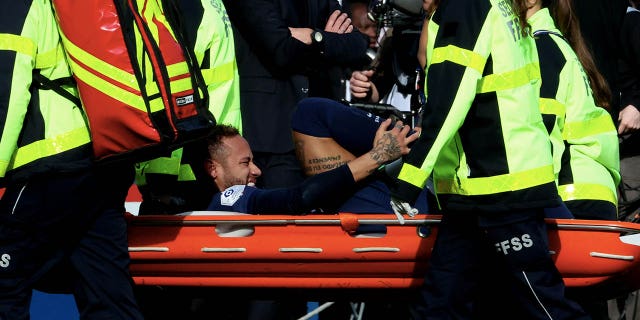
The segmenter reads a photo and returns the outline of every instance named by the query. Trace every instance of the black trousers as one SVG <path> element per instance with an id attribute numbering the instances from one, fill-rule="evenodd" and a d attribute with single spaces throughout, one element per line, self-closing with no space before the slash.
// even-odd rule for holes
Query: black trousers
<path id="1" fill-rule="evenodd" d="M 21 184 L 9 185 L 0 203 L 0 255 L 2 262 L 0 269 L 0 319 L 29 319 L 29 311 L 32 289 L 36 288 L 50 292 L 73 292 L 82 319 L 142 319 L 133 295 L 131 277 L 128 269 L 130 261 L 128 251 L 126 223 L 124 219 L 124 201 L 133 177 L 133 166 L 112 166 L 82 172 L 50 175 Z"/>
<path id="2" fill-rule="evenodd" d="M 540 210 L 520 210 L 498 214 L 492 213 L 464 212 L 446 211 L 439 226 L 435 245 L 430 258 L 421 301 L 414 309 L 417 319 L 590 319 L 576 302 L 566 299 L 564 282 L 549 253 L 546 226 L 543 219 L 544 211 Z M 477 309 L 479 300 L 494 306 L 481 311 Z"/>

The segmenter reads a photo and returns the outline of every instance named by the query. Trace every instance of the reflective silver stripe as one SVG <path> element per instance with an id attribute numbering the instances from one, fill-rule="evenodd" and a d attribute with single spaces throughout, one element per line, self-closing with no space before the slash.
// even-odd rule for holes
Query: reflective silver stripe
<path id="1" fill-rule="evenodd" d="M 536 299 L 536 300 L 547 316 L 550 320 L 553 320 L 553 318 L 548 311 L 544 305 L 540 300 L 537 294 L 531 285 L 531 284 L 527 276 L 525 271 L 522 271 L 523 276 L 527 283 L 532 293 Z"/>
<path id="2" fill-rule="evenodd" d="M 24 190 L 26 189 L 27 183 L 25 183 L 25 184 L 21 189 L 17 198 L 13 206 L 11 214 L 13 215 L 17 206 L 18 203 Z"/>

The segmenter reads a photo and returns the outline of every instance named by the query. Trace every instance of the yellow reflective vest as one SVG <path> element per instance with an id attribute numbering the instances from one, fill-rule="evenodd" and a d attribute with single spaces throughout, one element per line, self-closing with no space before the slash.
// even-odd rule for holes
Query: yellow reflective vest
<path id="1" fill-rule="evenodd" d="M 214 116 L 217 123 L 230 125 L 242 132 L 242 118 L 240 112 L 239 74 L 236 61 L 234 40 L 230 22 L 224 6 L 222 0 L 201 0 L 203 11 L 196 37 L 194 50 L 209 92 L 209 110 Z M 188 1 L 180 0 L 184 3 Z"/>
<path id="2" fill-rule="evenodd" d="M 186 33 L 195 54 L 208 89 L 209 99 L 209 110 L 214 116 L 217 123 L 231 125 L 242 130 L 242 121 L 240 110 L 239 78 L 235 55 L 234 40 L 230 22 L 223 4 L 221 0 L 180 0 L 178 5 L 182 6 L 182 12 L 190 14 L 185 20 L 191 20 L 191 25 L 187 26 Z M 189 163 L 194 159 L 201 159 L 192 155 L 192 148 L 202 148 L 203 144 L 197 143 L 175 151 L 167 156 L 136 164 L 136 184 L 144 188 L 154 190 L 172 190 L 176 193 L 189 193 L 193 195 L 200 169 L 191 166 L 203 166 L 203 163 Z M 185 185 L 193 185 L 193 188 L 183 187 Z M 166 184 L 160 187 L 156 184 Z M 153 185 L 149 185 L 151 180 Z"/>
<path id="3" fill-rule="evenodd" d="M 91 163 L 90 134 L 81 108 L 65 97 L 32 81 L 34 73 L 51 80 L 68 79 L 71 75 L 61 44 L 57 26 L 49 0 L 34 0 L 32 1 L 15 1 L 2 10 L 11 10 L 12 14 L 4 15 L 10 18 L 0 22 L 0 100 L 0 175 L 7 184 L 12 181 L 28 179 L 37 174 L 75 170 L 88 167 Z M 77 89 L 72 85 L 62 87 L 77 98 Z"/>
<path id="4" fill-rule="evenodd" d="M 553 147 L 554 167 L 560 195 L 564 201 L 585 200 L 599 200 L 609 202 L 615 209 L 617 205 L 617 185 L 620 180 L 618 133 L 608 112 L 602 108 L 596 106 L 587 77 L 577 56 L 556 26 L 546 7 L 536 13 L 528 20 L 534 31 L 541 69 L 542 83 L 540 95 L 540 110 L 548 126 Z"/>
<path id="5" fill-rule="evenodd" d="M 404 159 L 404 164 L 398 176 L 399 184 L 394 192 L 395 197 L 409 201 L 415 199 L 431 174 L 441 204 L 448 210 L 482 210 L 492 212 L 559 205 L 559 200 L 555 183 L 549 141 L 538 107 L 539 68 L 533 38 L 523 33 L 518 18 L 513 12 L 509 0 L 486 0 L 470 1 L 448 0 L 439 6 L 428 25 L 426 80 L 425 90 L 427 98 L 421 136 Z"/>

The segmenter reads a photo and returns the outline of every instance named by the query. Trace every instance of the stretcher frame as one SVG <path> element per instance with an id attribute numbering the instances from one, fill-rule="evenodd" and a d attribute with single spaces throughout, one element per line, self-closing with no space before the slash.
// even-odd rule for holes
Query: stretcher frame
<path id="1" fill-rule="evenodd" d="M 415 289 L 422 284 L 440 221 L 439 215 L 418 215 L 402 224 L 391 214 L 353 214 L 292 216 L 288 215 L 249 215 L 221 212 L 202 211 L 176 216 L 128 216 L 131 271 L 134 281 L 139 285 L 226 287 L 365 289 Z M 551 254 L 568 287 L 589 289 L 611 296 L 640 289 L 640 224 L 630 222 L 562 219 L 547 219 Z M 365 225 L 385 225 L 387 234 L 353 235 L 356 228 Z"/>

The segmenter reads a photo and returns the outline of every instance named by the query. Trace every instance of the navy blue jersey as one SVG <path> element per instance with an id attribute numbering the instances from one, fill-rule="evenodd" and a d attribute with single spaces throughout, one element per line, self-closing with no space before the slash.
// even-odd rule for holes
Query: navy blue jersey
<path id="1" fill-rule="evenodd" d="M 208 210 L 221 211 L 229 211 L 247 213 L 248 211 L 248 203 L 252 193 L 260 190 L 255 187 L 242 185 L 236 185 L 214 195 L 213 199 L 209 205 Z"/>
<path id="2" fill-rule="evenodd" d="M 301 191 L 302 186 L 298 187 L 273 189 L 259 189 L 252 186 L 236 185 L 216 194 L 209 205 L 208 210 L 217 211 L 228 211 L 255 214 L 304 214 L 309 213 L 316 209 L 326 212 L 375 213 L 393 213 L 390 204 L 389 188 L 382 182 L 378 180 L 360 187 L 354 186 L 356 190 L 350 192 L 340 188 L 327 187 L 322 190 L 338 190 L 331 194 L 323 193 L 323 196 L 313 196 L 305 197 Z M 413 205 L 422 213 L 428 213 L 426 193 Z"/>
<path id="3" fill-rule="evenodd" d="M 335 211 L 351 195 L 357 190 L 357 185 L 347 165 L 344 165 L 335 169 L 308 178 L 300 185 L 288 188 L 266 189 L 259 189 L 251 186 L 237 185 L 215 194 L 207 210 L 232 211 L 254 214 L 301 214 L 308 213 L 317 208 L 323 208 L 329 211 Z"/>
<path id="4" fill-rule="evenodd" d="M 299 200 L 294 200 L 297 188 L 263 189 L 259 189 L 253 186 L 240 185 L 236 185 L 214 195 L 212 202 L 209 205 L 208 210 L 221 211 L 229 211 L 254 214 L 301 214 L 304 209 Z"/>

